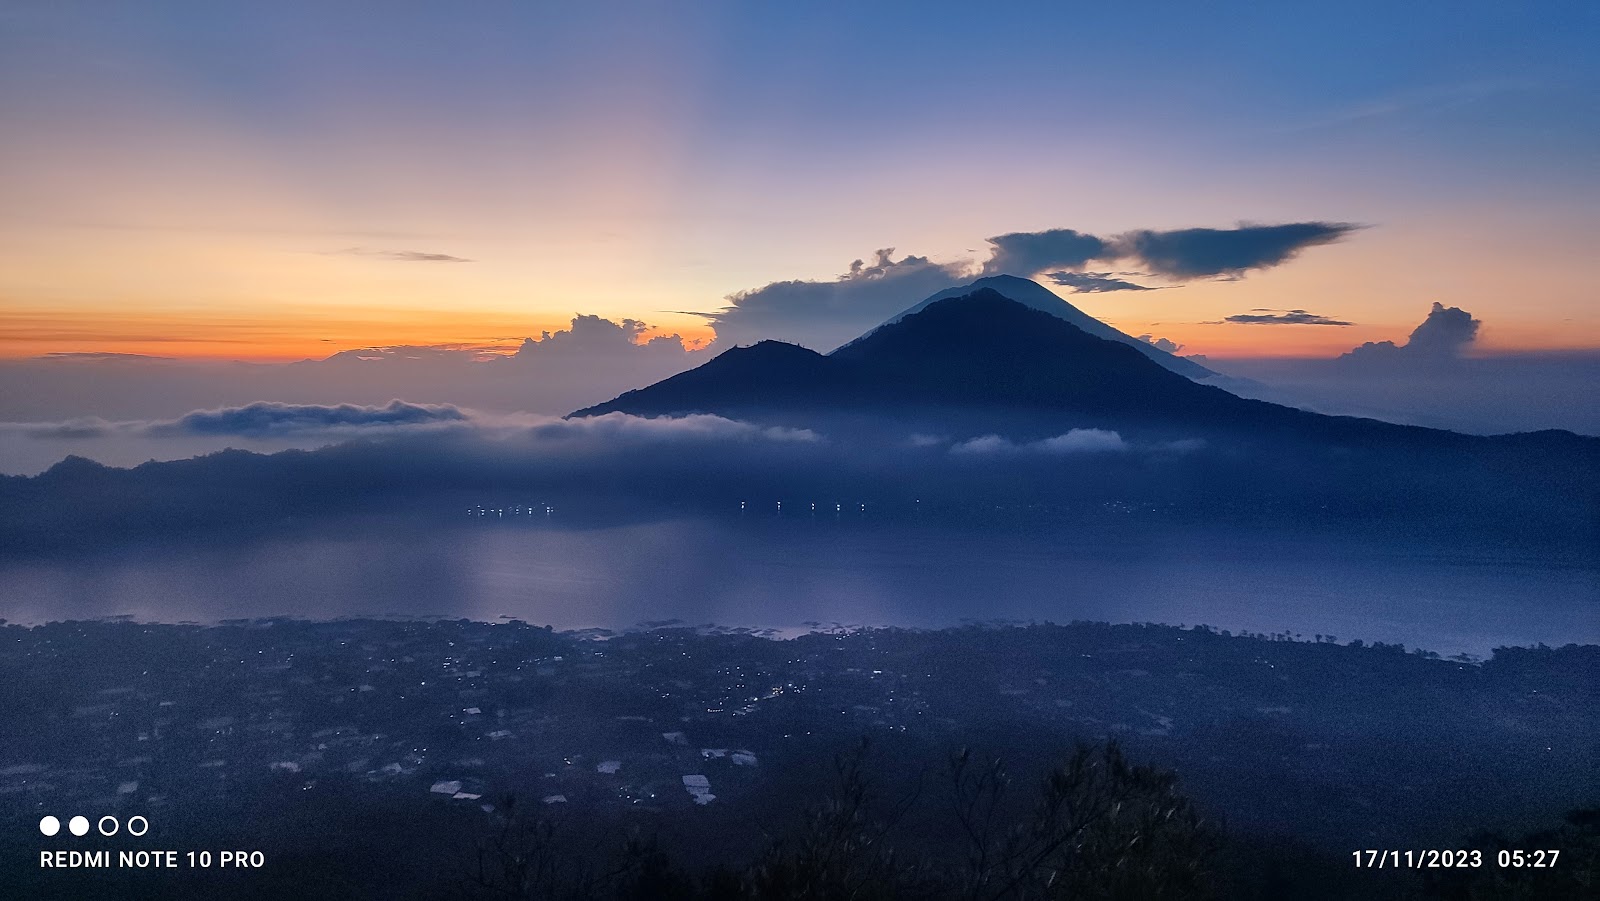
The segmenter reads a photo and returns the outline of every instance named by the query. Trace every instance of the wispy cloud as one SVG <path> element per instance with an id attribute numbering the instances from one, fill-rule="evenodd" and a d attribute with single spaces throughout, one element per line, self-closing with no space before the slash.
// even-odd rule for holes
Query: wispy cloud
<path id="1" fill-rule="evenodd" d="M 366 248 L 362 247 L 351 247 L 344 249 L 326 252 L 327 255 L 337 255 L 352 256 L 383 260 L 409 262 L 426 262 L 469 263 L 475 260 L 443 253 L 414 251 L 402 251 Z"/>
<path id="2" fill-rule="evenodd" d="M 1073 289 L 1073 293 L 1102 293 L 1118 291 L 1150 291 L 1158 288 L 1142 285 L 1115 277 L 1109 272 L 1082 272 L 1056 271 L 1046 273 L 1046 277 L 1056 285 Z"/>
<path id="3" fill-rule="evenodd" d="M 1299 309 L 1282 311 L 1277 311 L 1258 308 L 1248 313 L 1225 317 L 1222 322 L 1242 324 L 1295 325 L 1352 326 L 1353 322 L 1341 320 Z"/>
<path id="4" fill-rule="evenodd" d="M 1397 117 L 1425 115 L 1538 88 L 1538 83 L 1528 79 L 1501 78 L 1425 86 L 1369 98 L 1365 100 L 1326 110 L 1308 119 L 1274 129 L 1279 132 L 1288 133 L 1352 126 Z"/>

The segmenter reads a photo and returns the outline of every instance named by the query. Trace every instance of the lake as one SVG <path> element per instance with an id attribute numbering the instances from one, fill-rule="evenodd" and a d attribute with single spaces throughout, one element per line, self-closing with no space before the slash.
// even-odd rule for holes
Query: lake
<path id="1" fill-rule="evenodd" d="M 986 528 L 874 523 L 832 517 L 699 518 L 592 528 L 532 527 L 504 524 L 311 531 L 233 546 L 145 546 L 66 561 L 10 561 L 0 565 L 0 617 L 23 623 L 116 616 L 170 622 L 262 617 L 434 616 L 483 620 L 510 617 L 561 629 L 624 628 L 660 621 L 797 631 L 819 624 L 937 627 L 973 620 L 1204 623 L 1223 629 L 1396 642 L 1441 652 L 1485 655 L 1496 645 L 1600 643 L 1600 569 L 1591 556 L 1480 544 L 1365 539 L 1164 525 L 1117 528 Z"/>

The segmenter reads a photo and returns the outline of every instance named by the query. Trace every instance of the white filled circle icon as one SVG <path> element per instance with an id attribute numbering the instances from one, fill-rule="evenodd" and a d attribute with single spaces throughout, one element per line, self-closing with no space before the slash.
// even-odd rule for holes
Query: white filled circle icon
<path id="1" fill-rule="evenodd" d="M 60 830 L 61 824 L 58 818 L 52 815 L 47 815 L 40 820 L 39 824 L 39 828 L 42 834 L 46 836 L 55 836 Z"/>
<path id="2" fill-rule="evenodd" d="M 74 836 L 84 836 L 89 831 L 90 825 L 86 817 L 80 815 L 72 817 L 69 823 L 69 829 Z"/>

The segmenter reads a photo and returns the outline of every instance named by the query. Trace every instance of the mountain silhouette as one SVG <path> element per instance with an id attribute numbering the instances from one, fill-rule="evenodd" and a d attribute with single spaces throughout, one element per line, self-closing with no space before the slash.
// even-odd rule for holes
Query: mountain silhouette
<path id="1" fill-rule="evenodd" d="M 1061 316 L 1040 311 L 984 286 L 963 295 L 936 299 L 825 355 L 774 340 L 729 350 L 699 367 L 572 414 L 585 417 L 613 412 L 650 416 L 708 413 L 749 420 L 809 424 L 821 417 L 847 415 L 991 429 L 1047 432 L 1061 426 L 1250 428 L 1276 432 L 1334 422 L 1377 430 L 1406 428 L 1367 420 L 1325 416 L 1236 396 L 1177 374 L 1128 343 L 1094 336 Z"/>
<path id="2" fill-rule="evenodd" d="M 1037 282 L 1011 275 L 997 275 L 978 279 L 968 285 L 954 287 L 938 293 L 886 321 L 879 328 L 893 324 L 918 313 L 938 302 L 967 295 L 982 289 L 989 289 L 1013 301 L 1063 320 L 1096 337 L 1128 345 L 1165 368 L 1184 376 L 1197 380 L 1215 377 L 1216 373 L 1193 361 L 1170 353 L 1120 331 L 1080 310 Z M 875 334 L 877 328 L 832 352 L 836 354 Z"/>
<path id="3" fill-rule="evenodd" d="M 618 412 L 649 417 L 706 413 L 758 423 L 820 429 L 824 434 L 903 439 L 908 432 L 964 437 L 998 434 L 1016 440 L 1041 440 L 1079 428 L 1109 429 L 1146 446 L 1197 439 L 1227 456 L 1226 447 L 1246 451 L 1232 476 L 1246 480 L 1270 467 L 1284 483 L 1318 484 L 1337 478 L 1351 485 L 1389 483 L 1389 494 L 1402 494 L 1424 479 L 1450 488 L 1459 479 L 1487 480 L 1492 490 L 1516 494 L 1529 484 L 1557 485 L 1574 496 L 1593 496 L 1600 462 L 1600 440 L 1556 430 L 1485 437 L 1347 416 L 1331 416 L 1242 397 L 1179 375 L 1126 342 L 1097 337 L 1066 320 L 981 287 L 963 295 L 935 300 L 826 355 L 774 340 L 732 349 L 697 368 L 569 415 L 579 417 Z"/>

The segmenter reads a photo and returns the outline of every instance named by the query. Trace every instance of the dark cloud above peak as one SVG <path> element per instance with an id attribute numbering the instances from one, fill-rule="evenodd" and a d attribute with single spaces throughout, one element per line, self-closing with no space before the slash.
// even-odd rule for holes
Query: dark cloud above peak
<path id="1" fill-rule="evenodd" d="M 1109 272 L 1083 272 L 1056 271 L 1046 273 L 1046 277 L 1056 285 L 1073 289 L 1073 293 L 1102 293 L 1118 291 L 1149 291 L 1158 289 L 1115 277 Z"/>
<path id="2" fill-rule="evenodd" d="M 1176 280 L 1242 275 L 1247 271 L 1274 267 L 1290 260 L 1306 248 L 1336 242 L 1360 227 L 1345 223 L 1301 222 L 1276 225 L 1241 225 L 1233 229 L 1193 228 L 1164 231 L 1140 230 L 1121 234 L 1113 241 L 1118 258 L 1134 258 L 1153 273 Z"/>
<path id="3" fill-rule="evenodd" d="M 366 248 L 362 247 L 352 247 L 328 252 L 329 255 L 340 255 L 392 261 L 411 262 L 469 263 L 473 260 L 443 253 L 406 250 L 402 251 Z"/>
<path id="4" fill-rule="evenodd" d="M 984 265 L 984 274 L 1010 274 L 1027 277 L 1051 270 L 1049 278 L 1064 286 L 1079 287 L 1072 279 L 1090 275 L 1106 280 L 1113 274 L 1082 272 L 1090 262 L 1132 261 L 1152 275 L 1179 282 L 1203 278 L 1239 278 L 1249 271 L 1266 269 L 1288 262 L 1306 248 L 1336 242 L 1361 227 L 1347 223 L 1310 221 L 1270 225 L 1242 224 L 1231 229 L 1193 228 L 1166 230 L 1137 229 L 1107 238 L 1068 229 L 1010 233 L 990 238 L 991 258 Z M 1146 286 L 1093 288 L 1096 282 L 1089 281 L 1083 290 L 1137 290 Z"/>
<path id="5" fill-rule="evenodd" d="M 1299 309 L 1282 311 L 1258 309 L 1249 313 L 1232 315 L 1224 318 L 1223 322 L 1239 324 L 1294 325 L 1315 325 L 1344 327 L 1354 325 L 1349 321 L 1341 320 Z"/>
<path id="6" fill-rule="evenodd" d="M 1049 269 L 1078 270 L 1095 259 L 1110 259 L 1108 243 L 1100 237 L 1070 229 L 1060 228 L 1036 232 L 1015 232 L 988 238 L 993 253 L 982 269 L 984 275 L 1009 274 L 1028 277 Z"/>
<path id="7" fill-rule="evenodd" d="M 729 295 L 723 309 L 692 314 L 704 317 L 716 331 L 715 350 L 774 338 L 827 352 L 934 294 L 972 279 L 975 274 L 1038 277 L 1077 293 L 1156 290 L 1178 286 L 1141 284 L 1144 276 L 1175 283 L 1202 278 L 1225 280 L 1286 263 L 1307 247 L 1336 242 L 1360 226 L 1341 223 L 1308 221 L 1271 225 L 1244 224 L 1228 229 L 1135 230 L 1110 237 L 1064 228 L 1001 234 L 988 238 L 988 260 L 940 264 L 925 256 L 907 255 L 896 260 L 894 248 L 878 250 L 870 259 L 857 259 L 835 279 L 775 281 L 761 287 Z M 1123 262 L 1139 271 L 1091 271 L 1086 267 L 1093 263 Z"/>

